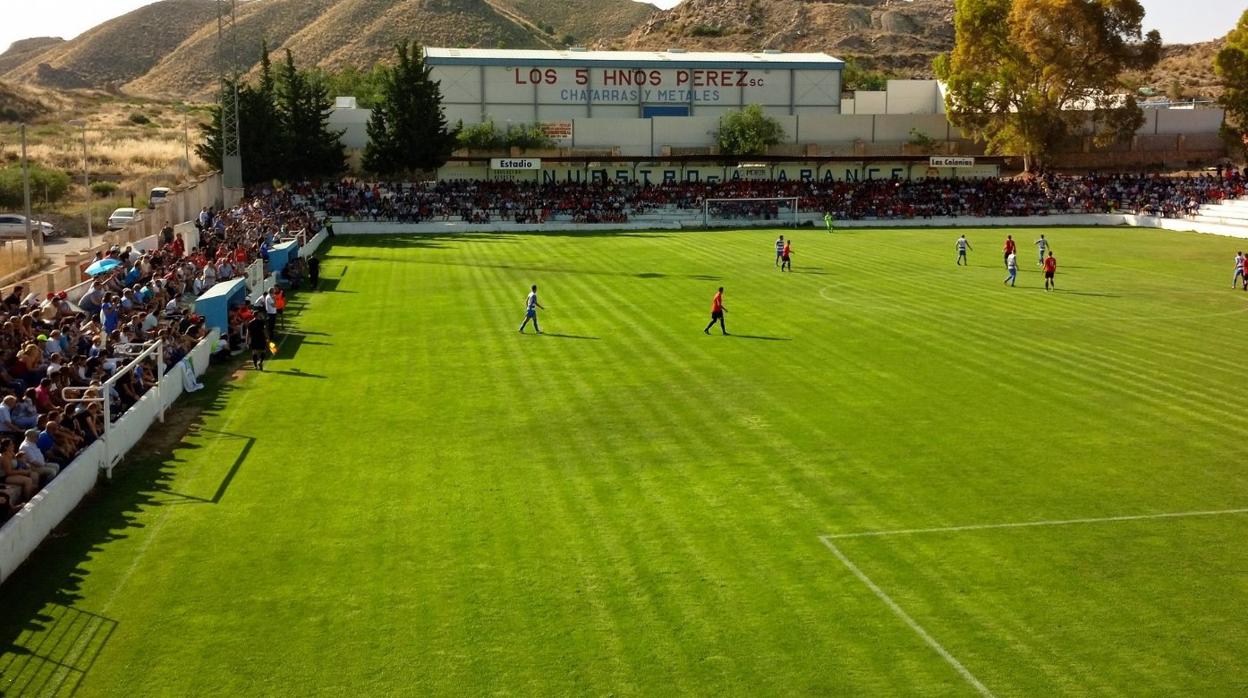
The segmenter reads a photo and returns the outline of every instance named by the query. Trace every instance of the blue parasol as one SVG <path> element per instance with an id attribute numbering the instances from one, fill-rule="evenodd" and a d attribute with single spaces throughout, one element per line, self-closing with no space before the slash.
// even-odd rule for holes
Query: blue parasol
<path id="1" fill-rule="evenodd" d="M 119 260 L 111 258 L 104 258 L 93 263 L 84 270 L 84 273 L 89 276 L 97 276 L 107 272 L 122 264 Z"/>

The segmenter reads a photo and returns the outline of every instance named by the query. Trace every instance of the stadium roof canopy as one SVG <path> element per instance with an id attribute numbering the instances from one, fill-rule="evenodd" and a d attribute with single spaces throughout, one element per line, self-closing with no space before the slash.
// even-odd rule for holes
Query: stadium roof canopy
<path id="1" fill-rule="evenodd" d="M 787 53 L 775 51 L 743 52 L 689 52 L 679 49 L 670 49 L 666 51 L 591 51 L 574 48 L 563 50 L 522 50 L 425 47 L 426 63 L 430 65 L 477 65 L 534 67 L 547 66 L 558 67 L 577 66 L 613 68 L 739 68 L 744 67 L 810 70 L 838 70 L 844 67 L 843 61 L 823 53 Z"/>

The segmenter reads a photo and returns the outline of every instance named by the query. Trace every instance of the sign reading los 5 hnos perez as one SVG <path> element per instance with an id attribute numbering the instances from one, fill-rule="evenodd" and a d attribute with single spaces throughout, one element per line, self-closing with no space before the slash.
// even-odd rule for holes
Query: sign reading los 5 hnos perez
<path id="1" fill-rule="evenodd" d="M 521 68 L 512 67 L 487 71 L 487 93 L 500 97 L 510 90 L 536 90 L 542 103 L 589 103 L 603 104 L 668 103 L 738 103 L 743 90 L 754 101 L 788 101 L 788 78 L 776 72 L 742 69 Z"/>
<path id="2" fill-rule="evenodd" d="M 541 158 L 493 158 L 490 162 L 490 169 L 495 170 L 541 170 Z"/>
<path id="3" fill-rule="evenodd" d="M 970 157 L 931 156 L 929 166 L 934 168 L 949 167 L 956 168 L 971 167 L 975 167 L 975 157 Z"/>

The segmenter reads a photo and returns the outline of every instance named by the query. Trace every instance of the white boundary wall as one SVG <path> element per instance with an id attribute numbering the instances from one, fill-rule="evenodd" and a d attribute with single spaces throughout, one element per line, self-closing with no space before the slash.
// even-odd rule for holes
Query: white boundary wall
<path id="1" fill-rule="evenodd" d="M 1248 227 L 1202 223 L 1185 219 L 1172 219 L 1124 214 L 1100 214 L 1080 215 L 1071 214 L 1025 217 L 943 217 L 908 219 L 836 221 L 835 228 L 901 228 L 934 227 L 946 228 L 1087 226 L 1123 226 L 1155 228 L 1181 232 L 1193 232 L 1243 238 L 1248 238 Z M 567 222 L 550 222 L 543 224 L 520 224 L 503 221 L 486 224 L 472 224 L 460 221 L 420 223 L 354 222 L 344 221 L 335 223 L 335 233 L 341 235 L 467 234 L 473 233 L 522 232 L 626 231 L 654 230 L 702 229 L 702 211 L 686 210 L 646 217 L 650 219 L 621 224 L 579 224 Z M 712 222 L 713 227 L 743 228 L 748 227 L 783 227 L 779 220 L 738 220 Z M 810 222 L 819 228 L 823 227 L 822 215 L 815 213 L 799 214 L 799 222 Z"/>
<path id="2" fill-rule="evenodd" d="M 0 583 L 9 577 L 95 486 L 100 470 L 110 468 L 106 453 L 111 452 L 118 460 L 139 441 L 153 423 L 183 392 L 183 371 L 176 367 L 165 374 L 160 390 L 151 389 L 119 419 L 110 426 L 107 449 L 102 439 L 85 449 L 51 482 L 0 528 Z M 212 348 L 219 341 L 219 334 L 214 330 L 192 350 L 189 356 L 198 377 L 207 371 Z"/>

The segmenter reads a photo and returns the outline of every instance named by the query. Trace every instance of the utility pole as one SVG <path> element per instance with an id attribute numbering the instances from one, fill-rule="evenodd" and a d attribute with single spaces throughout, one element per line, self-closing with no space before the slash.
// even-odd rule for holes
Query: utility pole
<path id="1" fill-rule="evenodd" d="M 25 235 L 27 260 L 29 265 L 33 254 L 30 191 L 29 171 L 27 152 L 26 126 L 23 122 L 20 129 L 21 137 L 21 161 L 25 225 Z"/>
<path id="2" fill-rule="evenodd" d="M 82 134 L 83 164 L 83 180 L 85 192 L 86 210 L 86 219 L 88 243 L 88 248 L 94 247 L 92 224 L 92 202 L 89 178 L 88 163 L 88 156 L 86 134 L 86 128 L 87 124 L 85 120 L 73 120 L 68 124 L 81 128 Z"/>

